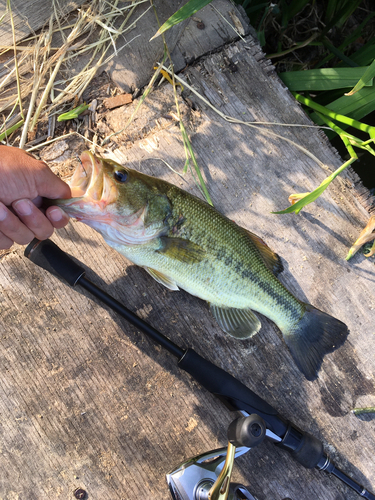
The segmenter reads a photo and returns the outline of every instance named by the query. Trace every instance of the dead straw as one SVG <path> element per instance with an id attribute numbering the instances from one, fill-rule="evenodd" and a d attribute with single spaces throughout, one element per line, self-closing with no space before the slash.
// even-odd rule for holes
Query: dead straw
<path id="1" fill-rule="evenodd" d="M 20 78 L 18 69 L 17 52 L 15 48 L 16 46 L 16 40 L 14 22 L 13 17 L 10 0 L 7 0 L 7 8 L 9 12 L 12 30 L 13 43 L 14 49 L 15 73 L 16 74 L 17 86 L 18 102 L 22 119 L 24 119 L 22 103 L 22 99 L 20 85 Z"/>
<path id="2" fill-rule="evenodd" d="M 265 125 L 268 126 L 280 125 L 287 126 L 292 126 L 307 127 L 304 125 L 289 124 L 285 124 L 262 122 L 263 123 L 255 122 L 246 122 L 230 116 L 226 115 L 214 106 L 205 98 L 184 80 L 180 76 L 174 75 L 177 81 L 179 81 L 184 87 L 189 89 L 192 92 L 216 113 L 223 119 L 231 123 L 237 124 L 244 125 L 248 127 L 255 128 L 263 134 L 283 140 L 291 144 L 295 147 L 300 150 L 306 155 L 315 161 L 319 166 L 324 168 L 324 164 L 318 158 L 305 148 L 297 143 L 285 137 L 260 127 Z M 166 71 L 172 75 L 172 72 L 164 66 L 161 68 Z M 313 128 L 317 128 L 317 126 L 312 126 Z"/>
<path id="3" fill-rule="evenodd" d="M 130 23 L 130 19 L 137 5 L 144 3 L 149 0 L 134 1 L 126 6 L 119 6 L 119 0 L 112 2 L 105 0 L 93 0 L 86 9 L 79 9 L 75 22 L 63 25 L 57 0 L 53 0 L 54 20 L 51 16 L 48 31 L 22 41 L 22 47 L 16 45 L 13 21 L 11 16 L 13 35 L 13 56 L 0 76 L 0 112 L 13 108 L 2 128 L 18 106 L 23 114 L 22 100 L 30 97 L 27 115 L 20 139 L 20 147 L 24 147 L 29 133 L 35 131 L 39 121 L 54 112 L 58 112 L 57 108 L 74 98 L 79 99 L 97 73 L 98 69 L 132 42 L 135 37 L 117 49 L 116 44 L 118 37 L 133 29 L 140 18 L 147 10 Z M 67 74 L 72 59 L 87 51 L 92 51 L 88 62 L 81 72 L 71 78 Z M 62 46 L 57 49 L 52 47 L 52 35 L 59 31 L 63 41 Z M 89 35 L 99 29 L 95 42 L 89 42 Z M 124 19 L 118 29 L 113 26 L 120 15 Z M 66 86 L 55 96 L 56 85 Z M 17 85 L 17 92 L 15 96 L 12 86 L 15 81 Z M 108 56 L 109 47 L 113 47 L 113 54 Z M 6 0 L 9 11 L 10 9 L 10 0 Z M 34 43 L 30 46 L 24 46 L 26 42 Z M 11 47 L 4 47 L 3 54 Z M 18 50 L 22 51 L 17 58 Z M 51 104 L 47 105 L 50 98 Z"/>

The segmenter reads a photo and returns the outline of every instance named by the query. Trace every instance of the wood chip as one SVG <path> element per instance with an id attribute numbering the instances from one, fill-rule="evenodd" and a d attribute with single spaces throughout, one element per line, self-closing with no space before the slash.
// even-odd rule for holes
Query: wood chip
<path id="1" fill-rule="evenodd" d="M 130 104 L 132 101 L 132 94 L 122 94 L 106 99 L 105 99 L 103 103 L 107 109 L 113 109 L 120 106 L 127 104 Z"/>

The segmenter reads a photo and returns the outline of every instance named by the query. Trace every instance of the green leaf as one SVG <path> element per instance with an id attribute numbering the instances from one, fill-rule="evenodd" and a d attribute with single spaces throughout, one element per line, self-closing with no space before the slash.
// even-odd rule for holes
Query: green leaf
<path id="1" fill-rule="evenodd" d="M 338 48 L 343 53 L 346 47 L 347 47 L 357 40 L 360 36 L 367 23 L 375 16 L 375 12 L 368 15 L 365 19 L 350 35 L 346 37 L 344 41 Z M 355 62 L 360 66 L 366 66 L 371 63 L 365 57 L 364 59 L 360 58 L 357 59 L 356 54 L 358 54 L 358 51 L 351 55 L 351 60 Z M 335 56 L 331 54 L 321 60 L 316 66 L 316 68 L 320 68 L 324 67 L 328 61 Z"/>
<path id="2" fill-rule="evenodd" d="M 372 86 L 373 78 L 375 75 L 375 58 L 374 60 L 365 72 L 358 82 L 350 92 L 345 94 L 346 96 L 350 96 L 354 94 L 367 85 L 368 85 L 370 81 Z"/>
<path id="3" fill-rule="evenodd" d="M 293 71 L 281 73 L 278 75 L 291 91 L 322 91 L 349 88 L 355 85 L 360 78 L 364 78 L 367 71 L 367 67 L 358 67 L 356 68 L 332 68 L 314 69 L 303 71 Z M 372 77 L 366 80 L 365 85 L 371 86 L 373 82 Z"/>
<path id="4" fill-rule="evenodd" d="M 246 8 L 245 4 L 246 3 L 242 4 L 243 8 L 246 9 L 246 12 L 248 15 L 258 11 L 259 10 L 268 6 L 270 4 L 267 2 L 264 3 L 261 3 L 248 8 Z"/>
<path id="5" fill-rule="evenodd" d="M 289 21 L 297 14 L 304 9 L 309 2 L 309 0 L 294 0 L 290 2 L 283 0 L 280 7 L 282 14 L 282 27 L 286 27 Z"/>
<path id="6" fill-rule="evenodd" d="M 361 97 L 368 105 L 372 105 L 375 109 L 375 99 L 368 99 L 367 95 L 365 99 L 360 94 L 366 91 L 370 91 L 375 97 L 375 88 L 371 87 L 371 88 L 362 89 L 357 93 L 350 97 L 345 96 L 329 104 L 329 108 L 321 105 L 309 98 L 304 97 L 298 94 L 294 94 L 296 100 L 322 114 L 347 126 L 351 126 L 357 129 L 370 134 L 370 132 L 374 127 L 364 123 L 360 122 L 353 117 L 353 113 L 347 113 L 348 110 L 352 111 L 353 103 L 351 102 L 349 107 L 344 109 L 344 105 L 340 106 L 337 106 L 337 101 L 341 101 L 343 99 L 352 100 L 356 100 L 356 104 Z M 322 125 L 321 118 L 314 113 L 310 116 L 317 124 Z M 356 110 L 356 106 L 354 104 L 354 110 Z M 345 113 L 341 111 L 346 111 Z"/>
<path id="7" fill-rule="evenodd" d="M 351 60 L 355 62 L 360 66 L 366 66 L 370 64 L 375 58 L 375 37 L 372 37 L 366 44 L 353 54 L 351 56 Z"/>
<path id="8" fill-rule="evenodd" d="M 159 29 L 156 33 L 150 40 L 150 41 L 163 33 L 169 29 L 173 26 L 187 19 L 207 5 L 213 0 L 189 0 L 186 4 L 171 16 Z"/>
<path id="9" fill-rule="evenodd" d="M 354 415 L 361 420 L 366 421 L 368 421 L 375 420 L 375 407 L 369 407 L 367 408 L 356 408 L 352 410 Z"/>
<path id="10" fill-rule="evenodd" d="M 266 43 L 265 36 L 265 30 L 262 30 L 257 32 L 257 36 L 261 47 L 264 47 Z"/>
<path id="11" fill-rule="evenodd" d="M 334 26 L 339 27 L 347 20 L 362 1 L 363 0 L 337 0 L 339 1 L 333 0 L 328 3 L 332 4 L 327 7 L 327 14 L 332 17 L 326 19 L 326 25 L 322 33 L 325 34 L 329 32 Z"/>
<path id="12" fill-rule="evenodd" d="M 274 212 L 270 213 L 277 214 L 283 214 L 295 212 L 297 215 L 303 207 L 312 202 L 316 200 L 324 191 L 333 180 L 348 166 L 356 160 L 356 158 L 351 158 L 342 165 L 319 185 L 319 187 L 301 199 L 293 205 L 282 211 Z"/>
<path id="13" fill-rule="evenodd" d="M 0 134 L 0 141 L 2 141 L 7 137 L 13 133 L 13 132 L 19 128 L 24 124 L 24 120 L 23 119 L 11 127 L 10 127 Z"/>
<path id="14" fill-rule="evenodd" d="M 346 65 L 350 67 L 356 67 L 359 65 L 354 61 L 348 57 L 331 43 L 327 38 L 323 38 L 322 41 L 323 45 L 332 53 L 338 57 Z"/>
<path id="15" fill-rule="evenodd" d="M 57 120 L 58 122 L 65 121 L 77 118 L 77 117 L 89 108 L 89 105 L 85 104 L 81 104 L 80 106 L 58 116 Z"/>
<path id="16" fill-rule="evenodd" d="M 335 113 L 347 116 L 355 120 L 360 120 L 375 110 L 375 86 L 371 87 L 365 87 L 360 90 L 351 96 L 343 96 L 327 105 L 328 108 Z M 313 121 L 319 125 L 323 124 L 315 114 L 309 115 Z M 369 133 L 369 129 L 365 131 Z"/>

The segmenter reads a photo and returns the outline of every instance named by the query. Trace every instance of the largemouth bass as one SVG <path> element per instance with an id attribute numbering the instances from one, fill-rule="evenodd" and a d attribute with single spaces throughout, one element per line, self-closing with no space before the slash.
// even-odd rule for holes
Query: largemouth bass
<path id="1" fill-rule="evenodd" d="M 63 208 L 69 216 L 74 217 L 98 231 L 107 243 L 137 265 L 142 267 L 156 280 L 172 290 L 182 289 L 208 302 L 213 315 L 222 329 L 231 336 L 242 339 L 249 338 L 260 330 L 261 324 L 253 311 L 257 311 L 270 319 L 279 327 L 297 365 L 308 380 L 316 379 L 324 354 L 331 352 L 345 341 L 348 331 L 346 325 L 340 321 L 293 296 L 275 276 L 283 269 L 280 259 L 259 237 L 234 223 L 205 202 L 172 184 L 125 167 L 111 160 L 99 158 L 86 151 L 81 157 L 82 166 L 78 167 L 70 182 L 73 198 L 52 202 Z"/>

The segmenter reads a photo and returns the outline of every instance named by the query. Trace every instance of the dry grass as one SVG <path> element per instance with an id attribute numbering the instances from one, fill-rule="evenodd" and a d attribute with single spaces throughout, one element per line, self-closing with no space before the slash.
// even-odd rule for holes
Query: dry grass
<path id="1" fill-rule="evenodd" d="M 16 44 L 12 22 L 14 45 L 0 49 L 0 58 L 8 58 L 0 72 L 0 139 L 8 138 L 8 142 L 23 149 L 28 141 L 34 140 L 38 124 L 48 122 L 54 116 L 67 110 L 67 105 L 74 107 L 82 98 L 84 92 L 97 74 L 101 66 L 107 62 L 132 41 L 127 41 L 125 35 L 134 28 L 138 19 L 133 15 L 138 5 L 148 0 L 134 1 L 127 6 L 119 8 L 119 1 L 94 0 L 86 4 L 69 16 L 63 16 L 59 11 L 59 4 L 53 0 L 53 13 L 47 26 L 38 34 Z M 88 63 L 75 75 L 73 69 L 78 57 L 84 55 Z M 11 127 L 16 123 L 22 125 L 21 134 L 11 135 Z M 11 4 L 8 0 L 8 10 L 11 16 Z M 112 47 L 112 55 L 107 54 Z M 119 28 L 114 28 L 120 23 Z"/>

